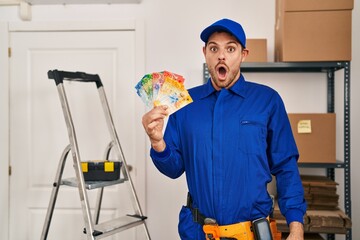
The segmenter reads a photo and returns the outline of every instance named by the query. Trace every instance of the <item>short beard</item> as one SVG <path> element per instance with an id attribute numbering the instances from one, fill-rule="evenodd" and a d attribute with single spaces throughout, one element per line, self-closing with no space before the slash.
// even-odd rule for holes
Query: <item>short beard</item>
<path id="1" fill-rule="evenodd" d="M 213 68 L 209 68 L 209 72 L 213 83 L 216 87 L 221 89 L 223 88 L 227 88 L 233 85 L 238 79 L 239 78 L 238 73 L 240 76 L 240 69 L 236 70 L 233 70 L 228 73 L 227 79 L 225 82 L 221 82 L 218 80 L 216 70 Z"/>

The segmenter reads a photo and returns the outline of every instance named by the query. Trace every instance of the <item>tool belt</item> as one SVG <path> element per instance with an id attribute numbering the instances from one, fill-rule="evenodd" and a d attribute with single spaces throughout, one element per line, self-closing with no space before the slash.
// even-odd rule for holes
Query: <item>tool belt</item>
<path id="1" fill-rule="evenodd" d="M 215 220 L 210 218 L 206 218 L 199 210 L 200 209 L 192 207 L 192 201 L 191 196 L 188 192 L 187 203 L 187 207 L 192 211 L 193 221 L 201 225 L 205 234 L 207 240 L 224 240 L 228 239 L 235 240 L 262 240 L 256 238 L 254 234 L 252 223 L 251 221 L 246 221 L 228 225 L 218 225 Z M 267 217 L 270 227 L 272 238 L 274 240 L 281 240 L 281 233 L 277 229 L 275 220 Z"/>
<path id="2" fill-rule="evenodd" d="M 249 221 L 244 221 L 246 222 L 241 222 L 234 224 L 228 225 L 224 225 L 220 226 L 216 224 L 204 224 L 203 226 L 203 230 L 205 234 L 207 240 L 233 239 L 240 240 L 255 240 L 253 232 L 252 233 L 251 222 Z"/>

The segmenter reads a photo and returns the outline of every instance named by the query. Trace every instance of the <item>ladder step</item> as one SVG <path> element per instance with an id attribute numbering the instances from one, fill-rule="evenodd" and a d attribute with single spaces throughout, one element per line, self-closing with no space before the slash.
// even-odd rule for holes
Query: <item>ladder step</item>
<path id="1" fill-rule="evenodd" d="M 85 183 L 86 189 L 90 190 L 93 189 L 110 186 L 122 183 L 126 181 L 126 179 L 122 178 L 119 179 L 114 181 L 86 181 Z M 77 180 L 76 178 L 68 178 L 66 179 L 62 179 L 61 182 L 62 185 L 65 185 L 73 187 L 78 187 Z"/>
<path id="2" fill-rule="evenodd" d="M 144 216 L 130 215 L 126 215 L 128 216 L 123 216 L 112 220 L 101 223 L 94 226 L 94 230 L 97 234 L 96 239 L 104 238 L 104 237 L 112 235 L 115 233 L 120 232 L 133 227 L 143 224 L 145 224 L 145 219 L 148 218 Z"/>

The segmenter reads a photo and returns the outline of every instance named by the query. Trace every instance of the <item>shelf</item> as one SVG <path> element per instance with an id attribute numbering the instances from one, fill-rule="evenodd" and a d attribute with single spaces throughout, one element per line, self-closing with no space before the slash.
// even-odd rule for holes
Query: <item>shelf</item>
<path id="1" fill-rule="evenodd" d="M 336 61 L 334 62 L 245 62 L 241 64 L 241 72 L 246 73 L 244 72 L 263 73 L 300 73 L 298 72 L 307 73 L 319 73 L 333 72 L 342 69 L 349 69 L 350 65 L 350 62 L 342 61 Z M 206 63 L 203 63 L 203 76 L 204 84 L 208 79 L 210 77 L 208 69 Z"/>
<path id="2" fill-rule="evenodd" d="M 351 217 L 351 185 L 350 162 L 350 61 L 334 61 L 332 62 L 245 62 L 241 64 L 241 72 L 256 73 L 325 73 L 327 78 L 328 98 L 328 107 L 327 112 L 331 113 L 335 111 L 335 86 L 334 82 L 335 78 L 335 71 L 343 69 L 344 91 L 344 160 L 333 163 L 298 163 L 298 166 L 302 168 L 323 168 L 327 170 L 327 178 L 334 180 L 335 178 L 335 173 L 334 169 L 341 168 L 344 170 L 344 204 L 345 212 L 350 219 Z M 203 63 L 203 80 L 205 84 L 210 77 L 210 75 L 206 63 Z M 352 240 L 352 232 L 350 228 L 346 232 L 346 240 Z M 328 240 L 335 240 L 334 234 L 328 234 Z"/>
<path id="3" fill-rule="evenodd" d="M 345 163 L 337 160 L 335 163 L 313 163 L 299 162 L 298 165 L 299 167 L 304 168 L 345 168 Z"/>
<path id="4" fill-rule="evenodd" d="M 258 62 L 250 63 L 252 62 L 247 63 L 247 62 L 242 63 L 241 68 L 241 72 L 268 72 L 266 73 L 273 72 L 326 72 L 329 70 L 335 71 L 344 68 L 348 66 L 348 62 L 342 62 L 337 62 Z"/>

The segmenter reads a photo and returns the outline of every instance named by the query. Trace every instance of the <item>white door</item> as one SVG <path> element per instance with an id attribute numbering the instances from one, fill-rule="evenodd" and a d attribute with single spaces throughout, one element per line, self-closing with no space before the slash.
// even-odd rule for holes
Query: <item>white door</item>
<path id="1" fill-rule="evenodd" d="M 48 70 L 56 69 L 70 71 L 80 71 L 99 75 L 102 79 L 119 137 L 127 162 L 135 167 L 132 176 L 136 186 L 142 185 L 138 180 L 136 171 L 144 161 L 136 158 L 145 155 L 143 148 L 139 148 L 135 124 L 139 123 L 134 85 L 140 75 L 136 74 L 138 61 L 137 57 L 138 53 L 135 29 L 96 29 L 92 32 L 90 27 L 76 29 L 70 22 L 67 26 L 52 25 L 46 28 L 17 28 L 9 33 L 11 51 L 10 66 L 10 161 L 12 168 L 12 174 L 10 178 L 10 240 L 40 239 L 42 229 L 55 175 L 62 151 L 69 143 L 66 127 L 55 83 L 47 77 Z M 78 139 L 81 160 L 102 159 L 104 155 L 104 150 L 110 139 L 95 84 L 75 83 L 65 83 L 65 85 Z M 47 239 L 62 240 L 87 239 L 82 232 L 84 226 L 79 195 L 77 188 L 61 186 Z M 127 185 L 119 185 L 105 189 L 100 221 L 121 215 L 134 213 L 128 197 Z M 108 239 L 135 239 L 135 229 L 131 229 Z M 74 176 L 71 154 L 69 154 L 64 174 L 66 178 Z M 95 205 L 97 190 L 88 191 L 91 206 Z"/>

